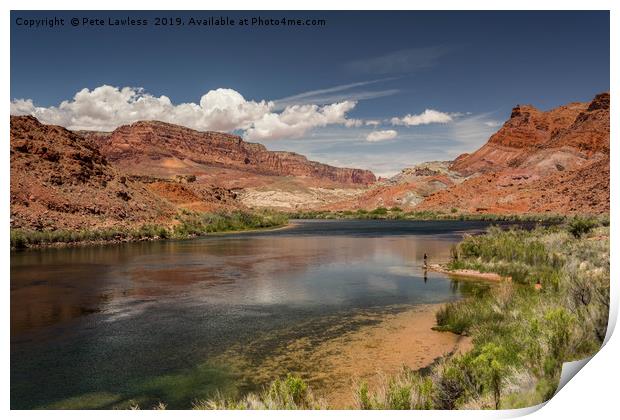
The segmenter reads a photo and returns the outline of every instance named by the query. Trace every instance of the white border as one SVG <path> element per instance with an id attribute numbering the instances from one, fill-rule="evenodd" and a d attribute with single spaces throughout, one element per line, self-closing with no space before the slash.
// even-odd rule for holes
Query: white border
<path id="1" fill-rule="evenodd" d="M 75 0 L 57 0 L 53 2 L 42 0 L 25 1 L 5 0 L 3 4 L 3 19 L 1 45 L 4 64 L 1 69 L 5 116 L 2 120 L 3 151 L 0 155 L 3 170 L 0 180 L 4 192 L 2 199 L 4 239 L 1 244 L 4 280 L 3 308 L 2 385 L 2 409 L 9 411 L 10 374 L 10 334 L 9 330 L 10 304 L 9 280 L 10 266 L 8 233 L 10 212 L 10 166 L 8 149 L 10 84 L 10 10 L 44 10 L 52 8 L 59 10 L 203 10 L 375 10 L 587 10 L 610 10 L 611 42 L 611 91 L 617 92 L 618 56 L 618 21 L 620 2 L 609 0 L 591 0 L 587 2 L 572 0 L 557 1 L 535 0 L 521 0 L 516 2 L 481 0 L 435 0 L 431 2 L 416 2 L 401 0 L 384 0 L 377 2 L 366 0 L 348 0 L 336 2 L 332 0 L 297 1 L 265 0 L 258 2 L 238 0 L 227 0 L 219 3 L 189 0 L 134 2 L 123 0 L 92 1 L 87 3 Z M 391 418 L 431 417 L 436 418 L 458 418 L 473 419 L 515 417 L 534 411 L 529 418 L 536 419 L 559 418 L 565 419 L 608 418 L 616 415 L 616 379 L 620 373 L 618 357 L 620 346 L 618 338 L 611 335 L 603 348 L 565 387 L 540 410 L 531 409 L 507 411 L 394 412 L 336 411 L 311 412 L 307 411 L 285 412 L 248 412 L 143 411 L 139 412 L 123 411 L 11 411 L 12 418 L 80 419 L 87 415 L 95 419 L 136 416 L 168 416 L 223 418 L 241 418 L 250 415 L 256 419 L 291 418 L 341 418 L 346 415 L 361 418 L 381 418 L 388 414 Z M 611 149 L 611 218 L 613 221 L 618 207 L 618 153 L 615 145 Z M 612 299 L 610 325 L 615 325 L 618 311 L 618 270 L 616 264 L 611 265 Z M 615 261 L 618 256 L 618 228 L 612 220 L 611 231 L 611 260 Z M 611 128 L 611 145 L 619 141 L 617 130 L 618 113 L 612 105 Z"/>

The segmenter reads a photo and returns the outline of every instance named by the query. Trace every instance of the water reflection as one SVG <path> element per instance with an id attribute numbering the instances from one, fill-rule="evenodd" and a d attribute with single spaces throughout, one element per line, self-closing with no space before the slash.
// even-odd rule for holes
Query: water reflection
<path id="1" fill-rule="evenodd" d="M 485 227 L 482 223 L 426 222 L 302 222 L 294 229 L 268 233 L 211 237 L 197 240 L 144 243 L 99 247 L 47 250 L 11 254 L 11 404 L 13 408 L 37 407 L 81 394 L 106 393 L 129 395 L 136 391 L 131 384 L 153 376 L 169 375 L 208 362 L 234 344 L 250 342 L 263 333 L 284 330 L 297 334 L 305 333 L 290 327 L 335 322 L 360 310 L 383 310 L 387 307 L 447 301 L 469 293 L 477 286 L 470 282 L 455 282 L 423 268 L 423 255 L 428 254 L 431 263 L 448 260 L 451 245 L 459 239 L 461 231 L 474 231 Z"/>

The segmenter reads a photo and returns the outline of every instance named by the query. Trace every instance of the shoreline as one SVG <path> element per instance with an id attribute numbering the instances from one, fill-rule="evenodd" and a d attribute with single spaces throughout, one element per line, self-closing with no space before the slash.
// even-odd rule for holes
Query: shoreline
<path id="1" fill-rule="evenodd" d="M 496 282 L 511 281 L 513 280 L 509 277 L 502 276 L 496 273 L 488 272 L 481 272 L 476 270 L 470 269 L 465 269 L 451 270 L 445 267 L 440 264 L 431 264 L 427 267 L 429 271 L 437 272 L 451 276 L 462 278 L 466 278 L 484 280 L 492 281 Z"/>
<path id="2" fill-rule="evenodd" d="M 439 359 L 466 352 L 472 348 L 472 338 L 448 332 L 443 332 L 433 329 L 436 325 L 436 311 L 446 303 L 420 305 L 397 314 L 391 315 L 376 325 L 366 327 L 342 337 L 343 345 L 341 351 L 327 358 L 328 363 L 340 365 L 332 369 L 333 374 L 343 377 L 348 373 L 348 379 L 335 384 L 323 398 L 327 401 L 329 406 L 335 409 L 344 409 L 354 406 L 354 393 L 355 385 L 365 381 L 371 389 L 376 389 L 384 378 L 395 375 L 405 367 L 414 371 L 421 371 L 434 365 Z"/>
<path id="3" fill-rule="evenodd" d="M 216 232 L 212 232 L 199 235 L 196 235 L 185 238 L 171 238 L 149 237 L 130 239 L 114 239 L 98 240 L 94 241 L 90 240 L 70 242 L 54 242 L 42 244 L 29 245 L 24 248 L 17 248 L 11 247 L 9 252 L 22 252 L 32 250 L 53 249 L 76 248 L 95 246 L 106 246 L 127 244 L 131 243 L 148 242 L 177 241 L 183 241 L 190 240 L 212 236 L 221 236 L 235 234 L 239 234 L 283 230 L 295 227 L 298 224 L 289 222 L 285 224 L 271 227 L 235 230 Z"/>
<path id="4" fill-rule="evenodd" d="M 550 224 L 561 223 L 574 217 L 576 215 L 557 213 L 552 214 L 542 213 L 450 213 L 438 211 L 429 211 L 425 210 L 417 211 L 415 209 L 409 210 L 395 210 L 382 208 L 378 208 L 374 210 L 348 210 L 332 211 L 328 210 L 288 211 L 282 212 L 288 215 L 290 219 L 325 220 L 398 220 L 421 221 L 479 221 L 502 222 L 529 223 L 548 223 Z M 609 217 L 608 213 L 590 215 L 593 217 Z M 381 209 L 385 211 L 376 212 Z"/>
<path id="5" fill-rule="evenodd" d="M 257 232 L 274 231 L 278 231 L 290 229 L 295 227 L 299 225 L 299 223 L 291 222 L 286 223 L 288 224 L 271 227 L 237 230 L 214 232 L 203 235 L 199 235 L 193 238 L 187 238 L 192 239 L 203 237 L 214 236 L 220 236 L 238 234 L 253 233 Z"/>
<path id="6" fill-rule="evenodd" d="M 308 355 L 311 360 L 315 359 L 321 368 L 315 375 L 316 379 L 329 384 L 327 393 L 321 396 L 332 409 L 344 409 L 353 407 L 355 402 L 353 391 L 357 383 L 366 382 L 371 389 L 375 389 L 384 377 L 395 375 L 404 367 L 416 372 L 429 368 L 442 358 L 467 352 L 473 347 L 471 337 L 436 330 L 436 313 L 446 302 L 442 303 L 417 305 L 404 311 L 387 316 L 377 324 L 367 326 L 320 344 Z"/>

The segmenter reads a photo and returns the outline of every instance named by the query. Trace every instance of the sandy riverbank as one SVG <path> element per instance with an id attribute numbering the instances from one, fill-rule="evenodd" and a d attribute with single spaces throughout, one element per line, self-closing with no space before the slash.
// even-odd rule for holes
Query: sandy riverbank
<path id="1" fill-rule="evenodd" d="M 447 332 L 439 332 L 432 329 L 436 324 L 435 313 L 443 304 L 423 305 L 403 312 L 388 316 L 379 324 L 366 327 L 320 345 L 315 352 L 323 359 L 323 364 L 332 367 L 328 375 L 333 381 L 329 394 L 323 396 L 330 407 L 337 408 L 351 407 L 354 403 L 353 386 L 360 381 L 366 381 L 372 389 L 379 384 L 382 375 L 394 375 L 404 366 L 416 370 L 430 365 L 438 358 L 456 352 L 465 352 L 471 348 L 470 338 Z"/>
<path id="2" fill-rule="evenodd" d="M 470 269 L 466 269 L 450 270 L 439 264 L 430 264 L 427 270 L 437 272 L 452 276 L 493 281 L 509 281 L 512 279 L 509 277 L 505 277 L 495 273 L 480 272 L 480 271 Z"/>
<path id="3" fill-rule="evenodd" d="M 256 383 L 269 383 L 276 377 L 282 377 L 289 373 L 301 374 L 315 392 L 316 396 L 324 400 L 328 407 L 338 409 L 352 408 L 354 404 L 354 391 L 357 384 L 364 380 L 372 390 L 380 384 L 384 376 L 397 374 L 404 366 L 416 370 L 429 366 L 439 358 L 450 354 L 468 351 L 472 345 L 469 337 L 432 330 L 436 323 L 436 312 L 444 303 L 420 305 L 389 313 L 360 313 L 338 325 L 327 326 L 315 336 L 302 335 L 288 342 L 256 366 L 253 360 L 242 356 L 234 362 L 235 368 Z M 244 349 L 231 349 L 231 353 L 222 361 L 228 365 Z M 267 335 L 263 338 L 268 342 L 279 339 Z M 249 347 L 261 347 L 256 342 Z M 356 328 L 349 328 L 354 324 L 358 324 Z"/>

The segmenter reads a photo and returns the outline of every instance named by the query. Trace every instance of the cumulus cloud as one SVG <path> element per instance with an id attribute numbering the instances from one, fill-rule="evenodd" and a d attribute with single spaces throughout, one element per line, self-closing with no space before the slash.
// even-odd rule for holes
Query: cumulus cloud
<path id="1" fill-rule="evenodd" d="M 415 115 L 416 114 L 408 114 L 401 118 L 393 117 L 390 122 L 394 125 L 414 126 L 431 124 L 436 123 L 448 123 L 453 121 L 453 117 L 457 117 L 462 114 L 450 114 L 431 109 L 426 109 L 423 113 Z"/>
<path id="2" fill-rule="evenodd" d="M 330 124 L 347 124 L 346 113 L 355 108 L 356 102 L 348 101 L 323 106 L 313 105 L 295 105 L 287 107 L 280 113 L 268 113 L 262 116 L 262 118 L 254 122 L 251 128 L 245 131 L 245 135 L 248 140 L 271 140 L 281 138 L 298 138 L 304 135 L 306 131 L 312 128 L 324 127 Z"/>
<path id="3" fill-rule="evenodd" d="M 90 90 L 85 88 L 75 94 L 72 100 L 63 101 L 59 106 L 42 107 L 36 106 L 31 99 L 16 99 L 11 102 L 11 115 L 32 115 L 44 123 L 60 125 L 72 129 L 111 131 L 119 126 L 141 120 L 157 120 L 181 125 L 201 131 L 209 130 L 218 131 L 244 130 L 248 139 L 266 139 L 297 138 L 303 136 L 308 130 L 332 124 L 355 126 L 356 122 L 350 123 L 345 115 L 356 106 L 356 101 L 347 101 L 321 106 L 311 104 L 286 106 L 281 112 L 274 111 L 274 101 L 248 101 L 237 91 L 230 89 L 217 89 L 209 91 L 201 97 L 199 103 L 187 103 L 173 104 L 169 98 L 164 95 L 157 97 L 146 92 L 141 88 L 125 87 L 121 88 L 106 85 Z"/>
<path id="4" fill-rule="evenodd" d="M 370 142 L 378 142 L 392 139 L 396 137 L 398 133 L 394 130 L 380 130 L 376 131 L 373 131 L 367 135 L 366 140 Z"/>

